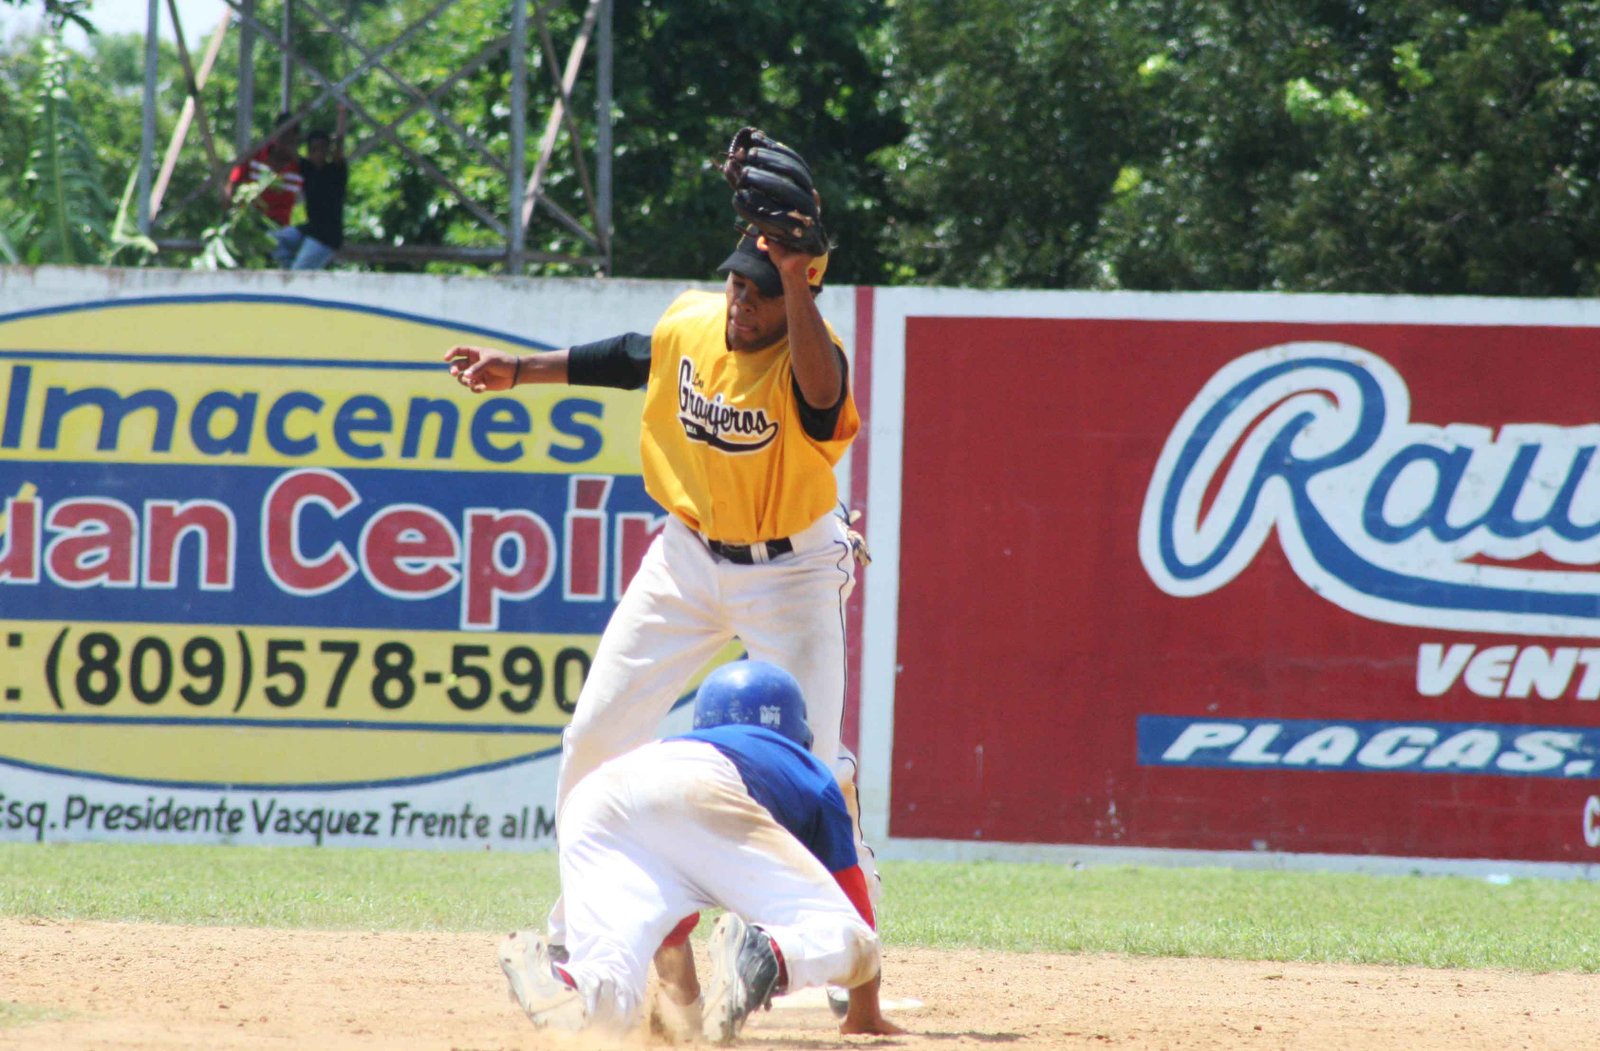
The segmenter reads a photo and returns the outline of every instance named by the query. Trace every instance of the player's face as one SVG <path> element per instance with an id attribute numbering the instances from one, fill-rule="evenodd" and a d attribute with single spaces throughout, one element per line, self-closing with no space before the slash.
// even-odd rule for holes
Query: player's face
<path id="1" fill-rule="evenodd" d="M 727 316 L 726 335 L 728 346 L 735 351 L 758 350 L 771 345 L 786 335 L 787 317 L 782 296 L 765 296 L 753 281 L 737 273 L 729 273 L 726 284 Z"/>

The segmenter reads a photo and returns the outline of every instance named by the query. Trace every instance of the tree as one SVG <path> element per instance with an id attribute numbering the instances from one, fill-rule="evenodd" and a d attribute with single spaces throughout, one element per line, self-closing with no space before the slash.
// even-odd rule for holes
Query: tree
<path id="1" fill-rule="evenodd" d="M 1089 248 L 1120 171 L 1137 155 L 1148 108 L 1136 70 L 1156 50 L 1159 36 L 1136 15 L 1139 4 L 1107 4 L 1100 0 L 928 0 L 894 8 L 893 83 L 909 133 L 883 156 L 897 188 L 895 205 L 884 226 L 885 250 L 898 259 L 900 279 L 983 286 L 1082 286 L 1095 280 Z"/>
<path id="2" fill-rule="evenodd" d="M 987 286 L 1314 290 L 1565 295 L 1592 294 L 1600 284 L 1600 206 L 1593 179 L 1600 162 L 1600 107 L 1596 107 L 1600 17 L 1595 2 L 1430 0 L 1374 5 L 1341 0 L 1191 0 L 1102 4 L 1073 0 L 929 0 L 895 7 L 895 79 L 903 94 L 909 134 L 890 157 L 903 176 L 893 236 L 904 239 L 906 279 Z"/>
<path id="3" fill-rule="evenodd" d="M 763 0 L 706 0 L 692 4 L 651 0 L 619 0 L 616 10 L 616 188 L 617 272 L 634 276 L 707 278 L 732 248 L 737 233 L 727 187 L 715 167 L 733 134 L 744 124 L 754 124 L 800 151 L 812 166 L 824 204 L 824 221 L 838 244 L 828 277 L 833 282 L 883 282 L 891 272 L 890 249 L 878 238 L 890 174 L 875 161 L 877 152 L 899 140 L 904 130 L 884 73 L 888 48 L 886 7 L 866 0 L 820 0 L 804 5 Z"/>
<path id="4" fill-rule="evenodd" d="M 1155 290 L 1251 290 L 1277 286 L 1271 263 L 1276 245 L 1273 221 L 1287 205 L 1298 174 L 1312 167 L 1330 144 L 1321 127 L 1296 119 L 1287 101 L 1295 90 L 1317 94 L 1321 123 L 1356 120 L 1367 111 L 1358 97 L 1343 89 L 1347 73 L 1340 43 L 1361 34 L 1339 20 L 1355 6 L 1334 2 L 1302 6 L 1231 0 L 1218 3 L 1192 2 L 1148 15 L 1152 48 L 1137 65 L 1139 118 L 1089 250 L 1100 285 Z"/>
<path id="5" fill-rule="evenodd" d="M 1597 226 L 1591 175 L 1597 164 L 1594 4 L 1508 5 L 1431 2 L 1363 6 L 1326 2 L 1303 6 L 1224 3 L 1193 11 L 1195 34 L 1162 51 L 1151 148 L 1129 169 L 1105 215 L 1094 252 L 1116 286 L 1153 289 L 1213 288 L 1566 295 L 1592 290 Z"/>
<path id="6" fill-rule="evenodd" d="M 1372 100 L 1355 119 L 1342 118 L 1317 104 L 1294 117 L 1331 144 L 1297 176 L 1293 194 L 1273 223 L 1272 273 L 1279 286 L 1349 290 L 1539 295 L 1591 295 L 1600 290 L 1600 218 L 1595 179 L 1600 162 L 1600 86 L 1593 77 L 1598 45 L 1595 4 L 1572 4 L 1472 20 L 1438 8 L 1417 19 L 1385 18 L 1370 35 L 1384 50 L 1364 57 L 1362 98 Z"/>

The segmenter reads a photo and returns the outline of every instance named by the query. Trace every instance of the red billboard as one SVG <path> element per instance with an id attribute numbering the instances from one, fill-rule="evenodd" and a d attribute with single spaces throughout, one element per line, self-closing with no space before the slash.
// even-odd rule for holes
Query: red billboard
<path id="1" fill-rule="evenodd" d="M 1513 304 L 1365 300 L 1269 315 L 1269 297 L 1222 297 L 1250 303 L 1250 319 L 1166 320 L 1124 298 L 1120 317 L 906 314 L 878 328 L 904 338 L 899 496 L 889 836 L 908 839 L 1591 863 L 1600 859 L 1600 463 L 1600 329 Z M 902 348 L 879 336 L 876 369 Z"/>

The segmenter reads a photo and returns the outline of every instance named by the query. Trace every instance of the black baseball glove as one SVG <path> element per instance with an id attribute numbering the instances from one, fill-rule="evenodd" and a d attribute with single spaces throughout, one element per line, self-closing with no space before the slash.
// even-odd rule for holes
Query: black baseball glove
<path id="1" fill-rule="evenodd" d="M 821 219 L 821 206 L 808 165 L 798 153 L 754 127 L 744 127 L 734 136 L 720 170 L 734 189 L 733 206 L 742 226 L 751 227 L 771 241 L 812 256 L 827 254 L 830 245 Z"/>

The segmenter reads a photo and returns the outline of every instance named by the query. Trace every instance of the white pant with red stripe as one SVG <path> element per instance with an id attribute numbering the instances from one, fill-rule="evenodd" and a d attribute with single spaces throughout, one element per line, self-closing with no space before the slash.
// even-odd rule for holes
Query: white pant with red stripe
<path id="1" fill-rule="evenodd" d="M 879 973 L 879 940 L 820 861 L 750 796 L 733 763 L 709 743 L 682 739 L 650 743 L 600 766 L 571 791 L 558 819 L 559 864 L 566 911 L 567 970 L 588 1002 L 609 981 L 617 1002 L 598 1006 L 598 1013 L 625 1026 L 639 1021 L 650 964 L 663 939 L 684 917 L 707 907 L 721 907 L 764 929 L 782 953 L 790 991 L 829 983 L 852 988 Z"/>

